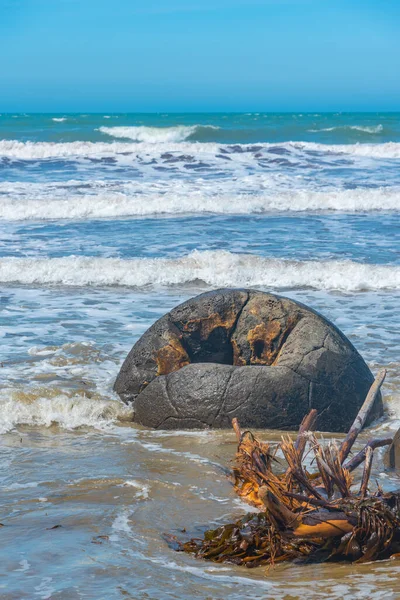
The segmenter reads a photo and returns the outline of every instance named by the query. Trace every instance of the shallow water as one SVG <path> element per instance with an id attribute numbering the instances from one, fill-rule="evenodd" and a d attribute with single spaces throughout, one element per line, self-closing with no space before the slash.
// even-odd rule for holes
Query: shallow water
<path id="1" fill-rule="evenodd" d="M 183 539 L 200 534 L 207 527 L 239 518 L 248 508 L 235 498 L 225 471 L 237 448 L 231 432 L 186 432 L 166 433 L 145 431 L 129 426 L 107 426 L 101 433 L 83 429 L 68 433 L 57 428 L 21 428 L 2 437 L 2 519 L 5 524 L 1 531 L 3 549 L 8 548 L 2 560 L 5 577 L 2 581 L 2 598 L 183 598 L 244 598 L 301 598 L 306 590 L 310 598 L 397 598 L 400 591 L 400 567 L 395 560 L 356 566 L 346 564 L 309 566 L 280 565 L 266 572 L 265 568 L 249 569 L 203 562 L 168 548 L 162 538 L 163 532 L 173 532 Z M 377 462 L 377 480 L 391 490 L 400 484 L 398 477 L 379 475 L 381 467 Z M 277 432 L 262 432 L 265 438 L 278 440 Z M 12 474 L 18 470 L 18 483 Z"/>
<path id="2" fill-rule="evenodd" d="M 220 286 L 242 286 L 274 291 L 312 306 L 340 327 L 356 346 L 375 373 L 383 365 L 389 370 L 385 389 L 385 417 L 362 436 L 392 434 L 400 425 L 400 364 L 399 360 L 400 284 L 399 224 L 400 178 L 400 116 L 395 114 L 353 115 L 0 115 L 0 512 L 1 560 L 0 597 L 8 600 L 40 598 L 122 598 L 285 598 L 397 598 L 400 594 L 399 562 L 389 561 L 367 565 L 280 565 L 270 571 L 207 564 L 169 549 L 161 537 L 164 532 L 193 536 L 211 525 L 232 520 L 248 509 L 234 497 L 226 472 L 236 448 L 232 432 L 151 432 L 131 424 L 132 409 L 122 404 L 111 389 L 121 363 L 137 338 L 159 317 L 180 302 L 196 294 Z M 386 490 L 400 487 L 397 473 L 385 473 L 379 458 L 374 465 L 374 476 Z M 264 439 L 279 440 L 279 432 L 262 432 Z"/>

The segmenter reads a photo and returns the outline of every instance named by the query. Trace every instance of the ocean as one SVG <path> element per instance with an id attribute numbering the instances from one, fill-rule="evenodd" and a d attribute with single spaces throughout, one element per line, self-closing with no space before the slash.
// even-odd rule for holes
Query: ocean
<path id="1" fill-rule="evenodd" d="M 108 114 L 0 114 L 0 482 L 1 562 L 0 597 L 5 600 L 59 599 L 198 598 L 304 598 L 397 598 L 400 593 L 400 565 L 393 561 L 364 565 L 278 566 L 271 571 L 207 564 L 169 549 L 162 538 L 163 532 L 198 534 L 213 525 L 241 515 L 247 508 L 236 499 L 224 472 L 235 453 L 235 437 L 230 431 L 153 432 L 132 424 L 132 412 L 111 390 L 122 361 L 139 336 L 160 316 L 177 304 L 201 292 L 220 287 L 248 287 L 275 292 L 308 304 L 336 324 L 360 351 L 374 373 L 383 365 L 389 372 L 384 388 L 386 414 L 362 438 L 393 433 L 400 425 L 400 113 L 274 114 Z M 386 489 L 400 488 L 399 475 L 384 472 L 380 454 L 374 465 L 374 478 Z M 262 432 L 265 439 L 279 439 L 280 432 Z"/>

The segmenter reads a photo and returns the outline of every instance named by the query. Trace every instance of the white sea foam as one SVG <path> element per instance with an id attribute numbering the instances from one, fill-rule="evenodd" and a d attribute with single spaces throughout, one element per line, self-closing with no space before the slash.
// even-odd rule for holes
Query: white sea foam
<path id="1" fill-rule="evenodd" d="M 115 531 L 127 533 L 129 534 L 132 533 L 132 529 L 129 524 L 130 520 L 133 510 L 131 509 L 125 509 L 119 513 L 113 522 L 111 526 Z"/>
<path id="2" fill-rule="evenodd" d="M 10 431 L 20 424 L 31 425 L 40 425 L 48 427 L 54 423 L 65 429 L 73 429 L 78 427 L 87 426 L 98 428 L 104 428 L 121 418 L 125 418 L 127 414 L 132 412 L 130 408 L 118 401 L 97 400 L 82 397 L 72 398 L 62 394 L 52 398 L 40 397 L 30 402 L 19 400 L 14 397 L 12 391 L 8 393 L 4 389 L 0 398 L 0 434 Z"/>
<path id="3" fill-rule="evenodd" d="M 36 482 L 18 483 L 16 482 L 14 483 L 4 487 L 5 490 L 10 491 L 22 489 L 31 488 L 35 488 L 39 486 L 41 482 Z"/>
<path id="4" fill-rule="evenodd" d="M 150 486 L 147 484 L 145 484 L 136 480 L 127 480 L 123 485 L 125 486 L 132 487 L 136 489 L 135 496 L 136 498 L 145 500 L 149 498 Z"/>
<path id="5" fill-rule="evenodd" d="M 329 132 L 337 130 L 344 130 L 348 129 L 367 133 L 372 134 L 380 134 L 383 130 L 383 125 L 380 124 L 376 126 L 369 126 L 347 125 L 342 125 L 325 128 L 317 129 L 310 129 L 309 132 L 319 133 L 320 132 Z"/>
<path id="6" fill-rule="evenodd" d="M 400 158 L 400 143 L 396 142 L 392 142 L 369 144 L 363 143 L 330 145 L 311 142 L 292 142 L 283 145 L 295 148 L 299 150 L 312 150 L 320 152 L 338 153 L 364 157 L 387 159 L 395 159 Z"/>
<path id="7" fill-rule="evenodd" d="M 382 132 L 384 127 L 380 124 L 376 126 L 361 126 L 353 125 L 348 127 L 352 130 L 354 130 L 373 134 L 377 134 Z"/>
<path id="8" fill-rule="evenodd" d="M 31 565 L 26 559 L 22 559 L 19 563 L 20 567 L 19 569 L 15 569 L 14 572 L 25 572 L 29 570 L 31 566 Z"/>
<path id="9" fill-rule="evenodd" d="M 27 220 L 113 218 L 128 216 L 141 216 L 165 214 L 177 215 L 210 213 L 215 214 L 259 214 L 271 212 L 289 211 L 294 212 L 317 211 L 365 212 L 370 211 L 400 211 L 400 189 L 390 188 L 319 191 L 303 189 L 288 191 L 275 191 L 273 186 L 268 193 L 245 193 L 235 189 L 235 182 L 223 181 L 211 186 L 205 182 L 199 192 L 197 182 L 175 185 L 171 182 L 170 191 L 163 193 L 149 193 L 150 186 L 138 187 L 138 192 L 109 191 L 99 188 L 96 193 L 89 194 L 73 195 L 71 188 L 66 188 L 52 197 L 48 191 L 42 198 L 38 187 L 38 193 L 26 183 L 25 190 L 20 195 L 14 190 L 9 197 L 3 198 L 0 204 L 0 219 L 14 221 Z"/>
<path id="10" fill-rule="evenodd" d="M 19 159 L 33 160 L 37 159 L 100 156 L 112 156 L 130 152 L 135 154 L 139 152 L 150 155 L 154 152 L 165 152 L 167 139 L 151 139 L 140 143 L 124 142 L 90 142 L 86 141 L 64 142 L 35 142 L 29 141 L 23 142 L 16 140 L 0 140 L 0 156 Z M 273 144 L 269 143 L 257 144 L 258 148 L 267 150 L 277 146 L 294 152 L 311 150 L 323 153 L 335 153 L 378 158 L 400 158 L 400 142 L 389 142 L 378 144 L 350 144 L 332 145 L 309 142 L 286 142 L 281 144 Z M 204 142 L 175 141 L 171 140 L 167 147 L 169 152 L 191 152 L 195 155 L 200 152 L 215 154 L 221 151 L 221 145 L 214 142 Z M 243 144 L 234 145 L 243 152 L 252 152 L 255 145 Z M 177 136 L 175 131 L 171 136 Z M 156 135 L 167 135 L 157 133 Z"/>
<path id="11" fill-rule="evenodd" d="M 189 254 L 176 259 L 154 258 L 144 258 L 126 259 L 70 256 L 61 258 L 19 258 L 9 257 L 0 259 L 0 283 L 37 284 L 55 284 L 67 286 L 130 286 L 134 287 L 184 285 L 201 282 L 210 287 L 228 287 L 267 286 L 273 289 L 291 288 L 310 288 L 326 290 L 356 291 L 390 289 L 400 289 L 400 267 L 396 266 L 369 264 L 347 261 L 297 261 L 277 259 L 247 254 L 237 254 L 225 251 L 194 251 Z"/>
<path id="12" fill-rule="evenodd" d="M 219 129 L 218 127 L 207 125 L 203 126 L 199 125 L 185 126 L 181 125 L 172 127 L 156 127 L 136 126 L 100 127 L 99 130 L 103 133 L 116 138 L 129 139 L 138 142 L 156 143 L 177 142 L 183 142 L 198 131 L 202 129 Z"/>
<path id="13" fill-rule="evenodd" d="M 273 591 L 274 595 L 273 598 L 276 600 L 275 590 L 279 593 L 276 584 L 265 579 L 254 579 L 250 577 L 234 575 L 232 571 L 225 575 L 221 575 L 222 572 L 231 571 L 228 567 L 223 567 L 219 565 L 214 567 L 197 567 L 190 564 L 179 564 L 164 557 L 148 556 L 135 551 L 135 556 L 145 561 L 149 561 L 154 564 L 166 569 L 179 571 L 192 574 L 196 577 L 212 581 L 214 585 L 227 585 L 230 589 L 230 596 L 232 596 L 232 586 L 252 586 L 253 590 L 252 597 L 259 599 L 261 598 L 255 590 L 264 590 L 262 593 L 262 598 L 265 598 L 264 593 L 265 590 Z M 241 598 L 245 597 L 243 594 Z"/>
<path id="14" fill-rule="evenodd" d="M 65 117 L 57 118 L 55 117 L 51 119 L 55 122 L 63 122 L 67 120 L 67 118 Z"/>
<path id="15" fill-rule="evenodd" d="M 63 158 L 93 156 L 99 156 L 104 155 L 108 156 L 133 150 L 132 144 L 113 142 L 115 143 L 90 142 L 80 141 L 63 143 L 49 142 L 33 142 L 31 141 L 23 142 L 16 140 L 0 140 L 0 156 L 11 158 L 30 160 L 37 160 L 51 158 Z"/>

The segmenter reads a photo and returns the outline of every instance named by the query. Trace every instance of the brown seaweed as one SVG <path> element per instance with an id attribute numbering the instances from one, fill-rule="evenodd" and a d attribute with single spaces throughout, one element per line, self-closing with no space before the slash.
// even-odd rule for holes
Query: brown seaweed
<path id="1" fill-rule="evenodd" d="M 249 431 L 242 432 L 236 418 L 232 422 L 238 441 L 238 447 L 232 475 L 234 490 L 240 498 L 257 508 L 259 512 L 250 512 L 237 521 L 206 531 L 203 537 L 183 542 L 170 535 L 167 540 L 177 550 L 192 553 L 197 557 L 221 563 L 226 562 L 249 567 L 274 564 L 281 561 L 296 560 L 319 562 L 329 560 L 347 560 L 355 562 L 364 562 L 388 557 L 400 551 L 400 493 L 384 493 L 379 486 L 375 492 L 368 490 L 374 452 L 377 447 L 391 444 L 391 439 L 370 440 L 362 451 L 346 462 L 352 447 L 367 419 L 386 374 L 383 369 L 378 375 L 348 434 L 339 446 L 335 441 L 324 444 L 312 433 L 318 413 L 313 409 L 304 419 L 295 442 L 287 434 L 276 447 L 258 439 Z M 354 490 L 353 470 L 364 462 L 363 473 L 360 487 Z M 305 453 L 307 448 L 308 458 L 312 457 L 313 470 L 306 466 Z"/>

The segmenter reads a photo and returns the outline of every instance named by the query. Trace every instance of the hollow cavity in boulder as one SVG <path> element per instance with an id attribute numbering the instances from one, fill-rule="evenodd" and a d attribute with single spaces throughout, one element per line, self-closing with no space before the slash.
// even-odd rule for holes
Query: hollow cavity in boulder
<path id="1" fill-rule="evenodd" d="M 347 431 L 373 380 L 372 373 L 351 343 L 335 326 L 310 308 L 286 298 L 258 291 L 224 289 L 200 295 L 178 306 L 156 322 L 135 344 L 121 368 L 114 389 L 125 402 L 134 402 L 135 420 L 144 425 L 159 428 L 228 427 L 233 416 L 239 417 L 244 426 L 286 429 L 297 429 L 305 411 L 316 408 L 319 413 L 317 426 L 322 430 Z M 371 417 L 381 414 L 382 406 L 380 396 Z"/>

